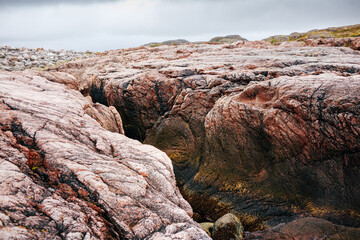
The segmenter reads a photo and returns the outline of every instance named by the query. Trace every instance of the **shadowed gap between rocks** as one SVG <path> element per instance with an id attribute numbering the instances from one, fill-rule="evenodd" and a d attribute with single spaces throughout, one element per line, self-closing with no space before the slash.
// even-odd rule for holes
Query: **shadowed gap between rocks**
<path id="1" fill-rule="evenodd" d="M 104 87 L 102 81 L 101 84 L 99 87 L 97 86 L 93 83 L 91 86 L 90 92 L 90 96 L 91 96 L 94 103 L 100 103 L 106 106 L 108 106 L 108 102 L 105 95 L 104 91 Z"/>
<path id="2" fill-rule="evenodd" d="M 193 184 L 197 185 L 200 183 L 194 183 L 193 180 L 194 176 L 199 172 L 199 168 L 201 164 L 202 156 L 199 156 L 200 160 L 197 166 L 189 166 L 192 164 L 188 164 L 184 167 L 180 167 L 174 164 L 174 172 L 177 179 L 178 186 L 183 197 L 189 202 L 193 209 L 194 213 L 193 219 L 198 222 L 214 222 L 224 215 L 230 212 L 237 212 L 236 215 L 241 221 L 246 231 L 253 231 L 264 230 L 269 226 L 265 223 L 269 218 L 260 217 L 256 215 L 235 210 L 233 206 L 217 199 L 211 194 L 220 191 L 215 187 L 211 187 L 200 186 L 197 192 L 189 191 L 185 189 L 187 185 Z M 126 103 L 126 109 L 119 108 L 118 106 L 115 106 L 122 118 L 125 135 L 130 138 L 144 142 L 146 135 L 146 131 L 140 127 L 136 121 L 137 116 L 134 104 L 130 101 Z M 91 87 L 90 95 L 94 103 L 98 102 L 105 105 L 108 105 L 104 89 L 103 83 L 98 87 L 93 83 Z M 261 137 L 258 138 L 259 144 L 267 151 L 269 151 L 269 145 L 268 143 L 264 132 L 260 132 Z M 157 87 L 156 85 L 154 90 L 156 91 L 158 100 L 160 98 Z M 134 109 L 134 115 L 129 110 Z"/>
<path id="3" fill-rule="evenodd" d="M 127 115 L 124 110 L 120 109 L 116 106 L 115 107 L 116 109 L 120 114 L 123 124 L 124 131 L 126 136 L 130 138 L 138 140 L 141 142 L 143 142 L 145 138 L 145 130 L 141 129 L 137 125 L 134 121 L 134 117 L 128 116 Z M 108 101 L 106 97 L 104 89 L 103 82 L 101 82 L 100 86 L 96 86 L 96 84 L 92 83 L 90 91 L 90 95 L 92 99 L 93 103 L 99 103 L 109 107 L 108 102 Z M 86 92 L 82 94 L 86 95 Z M 131 105 L 131 103 L 128 104 Z"/>

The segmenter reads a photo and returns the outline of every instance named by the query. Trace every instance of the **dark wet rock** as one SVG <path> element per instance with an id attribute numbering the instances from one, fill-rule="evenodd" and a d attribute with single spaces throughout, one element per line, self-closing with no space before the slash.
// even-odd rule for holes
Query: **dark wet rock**
<path id="1" fill-rule="evenodd" d="M 358 163 L 360 146 L 357 141 L 360 123 L 359 114 L 359 100 L 358 95 L 360 79 L 358 75 L 344 78 L 331 74 L 323 74 L 318 76 L 296 77 L 282 77 L 260 83 L 250 85 L 242 92 L 225 97 L 218 101 L 211 111 L 207 115 L 205 123 L 206 135 L 206 144 L 204 157 L 207 161 L 200 168 L 194 179 L 207 186 L 216 186 L 220 189 L 227 189 L 249 197 L 237 202 L 237 207 L 247 209 L 249 205 L 265 216 L 275 215 L 284 217 L 291 214 L 291 210 L 278 203 L 278 209 L 268 201 L 276 199 L 287 202 L 297 201 L 306 205 L 308 200 L 316 206 L 324 206 L 323 210 L 331 212 L 326 206 L 331 206 L 336 209 L 359 209 L 359 167 Z M 257 206 L 253 205 L 253 201 L 264 202 Z M 317 210 L 309 208 L 313 213 Z"/>
<path id="2" fill-rule="evenodd" d="M 249 233 L 249 232 L 245 234 L 245 238 L 250 240 L 257 239 L 262 239 L 266 240 L 275 239 L 301 239 L 305 240 L 322 239 L 360 239 L 360 229 L 356 228 L 351 228 L 338 225 L 332 223 L 328 221 L 311 217 L 306 217 L 304 218 L 300 218 L 288 223 L 284 224 L 280 224 L 265 231 L 259 232 Z"/>

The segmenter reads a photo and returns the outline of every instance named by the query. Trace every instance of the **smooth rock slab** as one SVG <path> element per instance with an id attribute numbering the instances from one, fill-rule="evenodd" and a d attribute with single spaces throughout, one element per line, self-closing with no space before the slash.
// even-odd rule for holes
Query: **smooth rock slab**
<path id="1" fill-rule="evenodd" d="M 95 107 L 78 92 L 58 83 L 49 81 L 32 72 L 12 73 L 0 71 L 0 216 L 0 235 L 7 239 L 156 239 L 156 235 L 176 239 L 210 239 L 200 226 L 191 219 L 192 211 L 191 207 L 181 196 L 176 186 L 171 161 L 164 153 L 151 146 L 142 144 L 123 135 L 105 130 L 97 121 L 89 116 L 84 110 Z M 107 110 L 97 107 L 95 112 Z"/>

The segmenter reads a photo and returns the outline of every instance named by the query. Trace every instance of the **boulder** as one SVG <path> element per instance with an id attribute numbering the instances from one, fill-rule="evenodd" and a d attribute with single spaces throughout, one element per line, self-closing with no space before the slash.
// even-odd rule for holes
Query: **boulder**
<path id="1" fill-rule="evenodd" d="M 191 219 L 192 211 L 190 206 L 182 197 L 177 189 L 171 161 L 164 153 L 153 147 L 128 138 L 121 134 L 106 130 L 103 119 L 113 113 L 112 125 L 120 129 L 118 115 L 113 108 L 92 104 L 78 92 L 63 85 L 39 76 L 32 72 L 11 73 L 0 71 L 0 196 L 0 237 L 7 239 L 161 239 L 210 239 L 197 223 Z"/>
<path id="2" fill-rule="evenodd" d="M 241 223 L 239 219 L 233 214 L 232 213 L 228 213 L 217 220 L 214 224 L 212 232 L 212 238 L 215 240 L 221 240 L 225 239 L 232 240 L 238 240 L 243 239 L 244 232 L 244 228 Z"/>

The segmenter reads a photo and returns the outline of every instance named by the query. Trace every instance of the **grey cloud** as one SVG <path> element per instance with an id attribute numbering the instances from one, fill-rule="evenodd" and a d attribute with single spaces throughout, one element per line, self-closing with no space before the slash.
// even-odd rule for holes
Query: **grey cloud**
<path id="1" fill-rule="evenodd" d="M 98 50 L 131 47 L 155 41 L 183 38 L 193 41 L 207 40 L 218 35 L 238 34 L 250 40 L 257 40 L 273 35 L 307 31 L 316 28 L 347 25 L 360 23 L 360 1 L 356 0 L 225 0 L 221 1 L 209 0 L 108 0 L 104 1 L 72 0 L 40 1 L 0 0 L 0 44 L 31 46 L 39 47 L 85 49 Z M 1 4 L 5 2 L 27 2 L 25 6 L 20 5 L 10 9 L 1 8 Z M 48 3 L 40 8 L 28 8 L 28 6 L 38 6 L 43 4 Z M 57 3 L 62 3 L 62 7 L 57 7 Z"/>
<path id="2" fill-rule="evenodd" d="M 69 4 L 77 5 L 80 4 L 92 4 L 97 3 L 112 2 L 121 1 L 119 0 L 0 0 L 0 7 L 25 6 L 30 6 L 49 5 Z"/>

